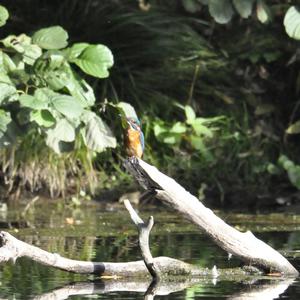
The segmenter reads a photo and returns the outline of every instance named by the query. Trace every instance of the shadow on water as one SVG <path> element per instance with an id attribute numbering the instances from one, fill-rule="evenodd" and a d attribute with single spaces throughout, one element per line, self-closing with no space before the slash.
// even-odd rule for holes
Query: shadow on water
<path id="1" fill-rule="evenodd" d="M 0 265 L 0 298 L 5 299 L 90 299 L 94 298 L 109 299 L 148 299 L 183 299 L 213 298 L 225 299 L 274 299 L 281 297 L 288 299 L 300 299 L 300 283 L 298 279 L 289 278 L 285 279 L 264 277 L 260 278 L 249 277 L 245 278 L 176 278 L 150 285 L 151 281 L 150 277 L 136 281 L 112 278 L 106 279 L 69 273 L 46 267 L 23 258 L 14 263 Z M 140 259 L 136 230 L 123 206 L 106 206 L 92 205 L 71 209 L 47 204 L 29 211 L 25 218 L 21 210 L 12 210 L 0 215 L 0 226 L 20 239 L 49 251 L 74 259 L 97 261 L 128 261 Z M 172 212 L 152 207 L 142 207 L 141 214 L 146 216 L 153 215 L 156 223 L 151 234 L 151 249 L 154 256 L 169 256 L 206 267 L 231 268 L 241 265 L 239 260 L 233 258 L 229 260 L 228 255 L 194 227 Z M 296 267 L 300 269 L 299 249 L 300 245 L 300 216 L 290 215 L 254 215 L 228 214 L 222 216 L 226 221 L 241 230 L 250 230 L 277 250 L 282 251 Z"/>

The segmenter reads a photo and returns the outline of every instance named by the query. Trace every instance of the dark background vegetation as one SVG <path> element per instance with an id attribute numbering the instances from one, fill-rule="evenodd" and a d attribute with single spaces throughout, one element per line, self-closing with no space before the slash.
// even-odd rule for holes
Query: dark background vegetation
<path id="1" fill-rule="evenodd" d="M 211 205 L 218 206 L 258 207 L 285 204 L 298 201 L 298 191 L 300 187 L 299 154 L 299 134 L 286 134 L 287 128 L 299 119 L 299 95 L 300 87 L 298 42 L 288 36 L 283 25 L 283 18 L 288 8 L 292 5 L 291 1 L 267 1 L 273 18 L 265 25 L 258 21 L 254 8 L 252 15 L 244 19 L 236 13 L 228 24 L 217 24 L 210 14 L 206 5 L 197 4 L 199 9 L 192 10 L 187 7 L 188 1 L 150 1 L 151 8 L 139 6 L 138 1 L 80 1 L 9 0 L 0 2 L 11 12 L 7 25 L 1 28 L 1 39 L 10 34 L 31 33 L 41 28 L 58 24 L 68 31 L 70 44 L 77 42 L 101 43 L 109 47 L 113 53 L 115 62 L 107 80 L 86 78 L 96 92 L 97 102 L 93 110 L 100 112 L 106 99 L 111 102 L 126 101 L 134 106 L 141 120 L 146 140 L 144 159 L 176 179 L 187 188 Z M 120 193 L 135 189 L 132 180 L 122 167 L 122 159 L 124 155 L 121 129 L 119 117 L 108 108 L 103 115 L 117 137 L 118 147 L 93 156 L 93 165 L 91 169 L 85 168 L 81 176 L 72 175 L 69 169 L 72 164 L 64 163 L 54 172 L 49 166 L 49 176 L 55 176 L 56 172 L 65 175 L 55 195 L 77 193 L 80 189 L 90 191 L 91 181 L 96 179 L 96 195 L 112 189 Z M 7 193 L 8 187 L 3 178 L 8 176 L 12 182 L 6 197 L 30 190 L 47 193 L 51 181 L 44 180 L 40 187 L 33 190 L 28 183 L 21 184 L 24 173 L 20 172 L 30 154 L 15 162 L 14 175 L 2 174 L 2 186 Z M 87 154 L 78 152 L 72 156 L 53 156 L 45 162 L 46 145 L 39 146 L 38 137 L 27 136 L 32 140 L 32 145 L 41 147 L 35 160 L 51 165 L 54 161 L 73 160 L 73 164 L 78 163 L 78 156 Z M 199 118 L 213 118 L 205 126 L 210 132 L 197 133 L 187 121 L 184 109 L 185 104 L 191 106 Z M 176 131 L 173 126 L 178 122 L 181 129 Z M 7 158 L 2 152 L 2 165 Z M 20 147 L 15 151 L 25 151 Z"/>

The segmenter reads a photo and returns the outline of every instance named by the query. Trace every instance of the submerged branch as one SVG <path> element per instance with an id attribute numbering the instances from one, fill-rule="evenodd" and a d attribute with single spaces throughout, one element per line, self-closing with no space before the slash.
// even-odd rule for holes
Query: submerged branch
<path id="1" fill-rule="evenodd" d="M 241 232 L 230 226 L 217 216 L 209 209 L 204 206 L 197 198 L 188 192 L 173 179 L 160 172 L 157 168 L 148 164 L 142 160 L 133 157 L 125 160 L 125 166 L 145 189 L 156 194 L 156 197 L 173 208 L 178 211 L 186 218 L 197 225 L 203 231 L 208 235 L 222 248 L 226 251 L 236 256 L 248 264 L 255 265 L 268 272 L 276 271 L 286 275 L 290 275 L 297 276 L 299 273 L 281 254 L 265 243 L 257 238 L 249 231 L 245 232 Z"/>

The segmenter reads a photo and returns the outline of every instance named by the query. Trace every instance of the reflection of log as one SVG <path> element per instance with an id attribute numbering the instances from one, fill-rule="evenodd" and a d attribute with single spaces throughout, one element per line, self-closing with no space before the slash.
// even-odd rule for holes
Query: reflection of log
<path id="1" fill-rule="evenodd" d="M 65 286 L 35 297 L 32 299 L 47 300 L 56 300 L 67 299 L 72 296 L 79 295 L 89 295 L 102 294 L 114 292 L 128 292 L 145 293 L 150 282 L 144 281 L 132 281 L 131 279 L 127 281 L 123 280 L 114 281 L 116 280 L 99 281 L 95 282 L 81 282 Z M 277 298 L 287 289 L 289 285 L 293 283 L 293 279 L 287 279 L 283 280 L 279 280 L 275 282 L 265 282 L 261 286 L 260 284 L 250 285 L 246 283 L 245 288 L 241 288 L 240 292 L 234 291 L 232 295 L 228 295 L 230 299 L 241 300 L 251 299 L 252 300 L 261 300 L 259 299 L 269 300 Z M 206 285 L 211 284 L 209 280 L 201 278 L 187 278 L 183 281 L 160 282 L 156 291 L 156 295 L 167 295 L 187 288 L 194 285 L 199 284 Z"/>
<path id="2" fill-rule="evenodd" d="M 234 295 L 232 295 L 231 299 L 234 300 L 271 300 L 279 298 L 279 296 L 287 290 L 287 289 L 295 280 L 290 278 L 282 281 L 279 280 L 274 282 L 264 282 L 263 284 L 259 284 L 254 286 L 249 286 L 244 290 Z"/>
<path id="3" fill-rule="evenodd" d="M 173 208 L 179 211 L 185 217 L 197 225 L 207 234 L 222 248 L 226 251 L 238 257 L 248 264 L 255 265 L 267 271 L 277 271 L 285 274 L 294 275 L 298 275 L 298 271 L 278 252 L 262 241 L 258 239 L 249 231 L 243 233 L 230 226 L 218 217 L 209 209 L 204 206 L 197 198 L 193 196 L 171 178 L 160 172 L 159 170 L 140 159 L 133 157 L 125 161 L 126 167 L 144 188 L 151 192 L 155 193 L 157 198 L 168 204 Z"/>
<path id="4" fill-rule="evenodd" d="M 80 282 L 68 285 L 64 287 L 56 289 L 52 291 L 39 296 L 32 299 L 47 300 L 53 300 L 66 299 L 71 296 L 80 295 L 89 295 L 102 294 L 116 292 L 133 292 L 143 294 L 147 291 L 149 285 L 149 281 L 132 281 L 132 279 L 128 280 L 124 279 L 125 280 L 110 280 L 90 282 Z M 172 281 L 160 282 L 155 295 L 168 295 L 168 294 L 183 290 L 198 283 L 207 284 L 211 281 L 198 278 L 186 278 L 186 280 L 176 281 Z"/>
<path id="5" fill-rule="evenodd" d="M 42 264 L 70 272 L 86 274 L 95 274 L 105 276 L 131 276 L 138 277 L 148 275 L 148 271 L 143 261 L 136 261 L 123 263 L 101 262 L 91 262 L 74 260 L 62 257 L 55 253 L 51 253 L 21 241 L 6 232 L 2 231 L 0 234 L 0 262 L 11 260 L 15 261 L 18 257 L 26 257 Z M 166 257 L 158 257 L 153 259 L 155 265 L 164 273 L 171 275 L 210 275 L 211 271 L 206 269 L 202 269 L 192 265 L 183 262 L 179 260 Z"/>

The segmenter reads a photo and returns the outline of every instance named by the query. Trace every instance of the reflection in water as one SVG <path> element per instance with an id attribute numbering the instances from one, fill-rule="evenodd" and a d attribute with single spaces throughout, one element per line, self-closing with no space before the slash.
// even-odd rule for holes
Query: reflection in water
<path id="1" fill-rule="evenodd" d="M 253 289 L 253 286 L 247 288 L 236 295 L 233 295 L 231 299 L 236 300 L 249 300 L 247 299 L 258 300 L 262 299 L 265 300 L 271 300 L 277 298 L 287 290 L 287 288 L 296 280 L 289 278 L 291 279 L 279 280 L 277 282 L 269 283 L 271 282 L 266 283 L 266 282 L 259 285 L 256 285 Z"/>
<path id="2" fill-rule="evenodd" d="M 19 259 L 15 265 L 8 264 L 0 266 L 0 298 L 9 299 L 13 298 L 18 299 L 51 299 L 64 299 L 68 297 L 75 299 L 82 299 L 82 295 L 92 295 L 104 299 L 140 299 L 148 290 L 147 299 L 155 298 L 172 299 L 193 299 L 214 297 L 220 299 L 273 299 L 284 293 L 285 299 L 300 299 L 300 283 L 291 279 L 282 280 L 260 279 L 253 282 L 226 278 L 210 279 L 196 278 L 178 282 L 162 282 L 149 288 L 150 280 L 135 282 L 110 280 L 68 284 L 72 282 L 84 281 L 97 278 L 67 273 L 42 266 L 25 259 Z M 54 252 L 74 259 L 100 261 L 127 261 L 140 259 L 140 253 L 137 241 L 136 228 L 131 222 L 127 212 L 121 207 L 106 213 L 102 208 L 95 206 L 74 210 L 46 208 L 29 213 L 25 221 L 21 216 L 21 212 L 8 210 L 8 215 L 1 218 L 0 226 L 11 228 L 11 233 L 20 239 L 49 251 Z M 146 211 L 145 215 L 155 215 L 156 224 L 151 235 L 151 249 L 153 256 L 169 256 L 210 268 L 215 265 L 219 268 L 238 266 L 240 262 L 234 258 L 228 261 L 227 254 L 204 236 L 199 233 L 198 229 L 183 220 L 173 213 L 160 212 L 156 207 L 154 211 Z M 258 236 L 275 248 L 284 250 L 292 256 L 296 253 L 292 250 L 300 248 L 299 232 L 293 231 L 293 227 L 288 228 L 290 232 L 276 232 L 272 226 L 272 232 L 268 232 L 261 219 L 258 219 L 263 229 Z M 238 225 L 251 230 L 254 218 L 247 217 L 244 225 L 240 214 L 238 218 Z M 299 218 L 289 219 L 285 217 L 288 224 L 293 224 L 299 228 L 299 224 L 294 224 Z M 234 220 L 234 216 L 227 216 L 226 221 Z M 292 263 L 299 266 L 299 261 L 297 257 Z M 269 224 L 276 221 L 265 218 Z M 257 223 L 255 229 L 259 230 Z M 143 207 L 143 212 L 148 208 Z M 282 218 L 279 225 L 282 226 Z"/>
<path id="3" fill-rule="evenodd" d="M 185 289 L 193 284 L 207 284 L 207 280 L 198 278 L 199 279 L 193 279 L 182 281 L 166 282 L 162 281 L 152 282 L 150 284 L 146 282 L 116 281 L 110 281 L 80 282 L 68 285 L 43 294 L 35 297 L 32 299 L 47 300 L 55 300 L 66 299 L 72 296 L 86 295 L 108 294 L 116 292 L 130 292 L 132 296 L 126 299 L 133 299 L 137 296 L 144 294 L 144 299 L 149 300 L 153 299 L 157 296 L 165 296 Z M 286 280 L 271 281 L 249 286 L 249 285 L 239 292 L 234 292 L 226 296 L 230 296 L 230 299 L 239 300 L 245 300 L 249 299 L 256 300 L 271 300 L 278 297 L 287 289 L 289 285 L 293 283 L 293 279 L 284 279 Z"/>

